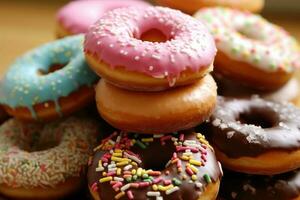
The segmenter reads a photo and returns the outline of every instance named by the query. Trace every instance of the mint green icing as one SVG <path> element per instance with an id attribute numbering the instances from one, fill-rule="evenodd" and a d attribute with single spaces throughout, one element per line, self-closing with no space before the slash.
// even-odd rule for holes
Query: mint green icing
<path id="1" fill-rule="evenodd" d="M 31 111 L 32 116 L 36 118 L 36 114 L 33 108 L 34 105 L 52 100 L 56 106 L 56 110 L 59 114 L 60 112 L 59 98 L 68 96 L 68 95 L 77 90 L 82 86 L 91 86 L 99 78 L 89 68 L 85 60 L 83 52 L 83 35 L 79 35 L 68 37 L 63 39 L 48 43 L 30 51 L 17 59 L 10 67 L 1 81 L 0 90 L 0 103 L 14 108 L 21 107 L 26 107 Z M 41 75 L 40 71 L 47 72 L 53 64 L 66 64 L 63 68 L 48 74 Z"/>

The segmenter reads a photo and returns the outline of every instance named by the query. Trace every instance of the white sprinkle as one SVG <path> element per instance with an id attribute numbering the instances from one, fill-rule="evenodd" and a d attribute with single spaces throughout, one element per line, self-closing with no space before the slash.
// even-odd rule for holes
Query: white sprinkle
<path id="1" fill-rule="evenodd" d="M 156 138 L 160 138 L 164 136 L 163 134 L 154 134 L 153 137 Z"/>
<path id="2" fill-rule="evenodd" d="M 126 152 L 124 152 L 124 156 L 138 163 L 139 165 L 142 161 L 140 159 L 135 156 L 131 155 Z"/>
<path id="3" fill-rule="evenodd" d="M 130 170 L 133 166 L 129 164 L 130 165 L 126 165 L 123 169 L 126 171 Z"/>
<path id="4" fill-rule="evenodd" d="M 140 58 L 139 56 L 135 56 L 135 58 L 133 58 L 137 61 L 141 59 Z"/>
<path id="5" fill-rule="evenodd" d="M 153 58 L 159 60 L 162 58 L 158 55 L 153 54 L 152 57 Z"/>
<path id="6" fill-rule="evenodd" d="M 148 197 L 156 197 L 160 196 L 160 192 L 148 191 L 147 194 Z"/>
<path id="7" fill-rule="evenodd" d="M 109 47 L 112 48 L 114 47 L 114 44 L 110 44 Z"/>
<path id="8" fill-rule="evenodd" d="M 166 195 L 172 194 L 173 193 L 179 190 L 179 187 L 176 186 L 166 191 Z"/>
<path id="9" fill-rule="evenodd" d="M 127 184 L 121 187 L 121 191 L 125 191 L 129 189 L 131 185 L 130 183 Z"/>
<path id="10" fill-rule="evenodd" d="M 198 181 L 196 182 L 195 183 L 196 188 L 201 189 L 203 188 L 203 184 Z"/>
<path id="11" fill-rule="evenodd" d="M 100 172 L 104 170 L 104 168 L 102 167 L 97 167 L 96 170 L 96 172 Z"/>
<path id="12" fill-rule="evenodd" d="M 114 180 L 117 181 L 123 182 L 125 180 L 122 178 L 118 177 L 114 177 Z"/>

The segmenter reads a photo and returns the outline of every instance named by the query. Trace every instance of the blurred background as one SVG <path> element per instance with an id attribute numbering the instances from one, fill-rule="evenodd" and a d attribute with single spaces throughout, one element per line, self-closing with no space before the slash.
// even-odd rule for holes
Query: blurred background
<path id="1" fill-rule="evenodd" d="M 55 25 L 55 12 L 68 1 L 64 0 L 0 0 L 0 74 L 2 74 L 10 63 L 15 59 L 15 57 L 34 47 L 39 45 L 42 43 L 55 39 L 54 35 Z M 300 0 L 266 0 L 266 5 L 262 15 L 275 23 L 282 26 L 299 40 L 300 40 Z"/>

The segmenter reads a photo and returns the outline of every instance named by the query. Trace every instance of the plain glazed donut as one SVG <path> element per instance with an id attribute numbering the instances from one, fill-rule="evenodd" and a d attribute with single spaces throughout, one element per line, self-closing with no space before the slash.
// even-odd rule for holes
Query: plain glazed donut
<path id="1" fill-rule="evenodd" d="M 242 172 L 252 174 L 270 175 L 282 173 L 299 168 L 300 164 L 300 110 L 290 104 L 284 104 L 267 101 L 254 97 L 251 99 L 228 99 L 220 97 L 215 111 L 210 120 L 210 135 L 211 143 L 215 150 L 217 157 L 224 166 L 224 167 L 234 171 Z"/>
<path id="2" fill-rule="evenodd" d="M 46 44 L 31 51 L 16 60 L 10 67 L 4 77 L 0 89 L 0 103 L 2 103 L 6 111 L 11 115 L 17 118 L 28 121 L 39 120 L 46 121 L 55 119 L 59 117 L 68 115 L 82 108 L 93 101 L 94 95 L 94 90 L 93 85 L 98 79 L 96 75 L 90 70 L 85 61 L 82 49 L 83 35 L 66 38 Z"/>
<path id="3" fill-rule="evenodd" d="M 206 7 L 212 7 L 219 6 L 232 8 L 236 9 L 245 10 L 252 12 L 257 12 L 261 11 L 264 5 L 264 0 L 189 0 L 185 1 L 181 0 L 154 0 L 156 3 L 162 6 L 165 6 L 173 8 L 178 9 L 189 14 L 193 14 L 201 8 Z"/>
<path id="4" fill-rule="evenodd" d="M 218 192 L 220 180 L 222 175 L 221 165 L 217 162 L 213 150 L 203 136 L 199 133 L 191 132 L 161 135 L 148 135 L 120 133 L 115 133 L 103 140 L 101 144 L 95 148 L 95 152 L 88 169 L 88 182 L 91 193 L 95 200 L 130 199 L 145 200 L 149 199 L 168 200 L 214 200 Z"/>
<path id="5" fill-rule="evenodd" d="M 252 89 L 239 84 L 239 83 L 229 80 L 222 76 L 215 75 L 214 78 L 216 80 L 218 88 L 218 95 L 225 96 L 223 97 L 240 98 L 251 98 L 251 96 L 256 95 L 257 95 L 264 99 L 277 102 L 290 102 L 296 105 L 297 105 L 297 102 L 300 98 L 300 84 L 296 77 L 291 78 L 286 84 L 277 90 L 275 91 L 269 92 Z"/>
<path id="6" fill-rule="evenodd" d="M 300 49 L 297 41 L 281 28 L 268 22 L 260 16 L 240 11 L 224 8 L 212 8 L 208 9 L 203 9 L 196 13 L 195 17 L 206 23 L 211 32 L 214 36 L 218 50 L 215 62 L 215 71 L 232 80 L 239 82 L 255 89 L 268 90 L 275 90 L 286 84 L 293 74 L 293 73 L 300 65 Z"/>
<path id="7" fill-rule="evenodd" d="M 25 124 L 20 122 L 15 119 L 12 119 L 4 123 L 0 128 L 0 192 L 6 196 L 15 199 L 54 199 L 61 198 L 73 193 L 82 186 L 83 168 L 87 164 L 89 152 L 93 147 L 96 142 L 96 135 L 98 130 L 98 126 L 96 121 L 86 118 L 79 118 L 73 117 L 60 122 L 55 122 L 44 125 L 40 124 Z"/>
<path id="8" fill-rule="evenodd" d="M 58 38 L 64 37 L 69 35 L 73 35 L 82 33 L 86 33 L 90 25 L 94 23 L 105 13 L 111 10 L 122 7 L 135 6 L 145 6 L 150 5 L 144 1 L 132 0 L 101 0 L 102 1 L 96 0 L 90 0 L 88 1 L 74 1 L 69 3 L 63 7 L 59 10 L 56 16 L 56 34 Z"/>
<path id="9" fill-rule="evenodd" d="M 160 92 L 136 92 L 122 89 L 114 86 L 102 80 L 99 83 L 96 88 L 96 99 L 98 110 L 102 117 L 111 125 L 121 130 L 144 133 L 166 133 L 193 128 L 207 119 L 208 119 L 214 108 L 216 103 L 216 85 L 213 79 L 210 75 L 206 75 L 203 79 L 199 80 L 194 84 L 180 87 Z"/>
<path id="10" fill-rule="evenodd" d="M 286 173 L 273 176 L 261 176 L 249 175 L 228 171 L 229 170 L 224 171 L 224 176 L 223 176 L 219 194 L 219 200 L 282 200 L 300 200 L 300 188 L 299 184 L 300 178 L 300 171 L 299 169 Z"/>
<path id="11" fill-rule="evenodd" d="M 120 87 L 132 90 L 147 91 L 157 91 L 166 89 L 170 87 L 189 84 L 194 82 L 205 75 L 212 70 L 212 65 L 216 51 L 214 41 L 207 29 L 204 25 L 195 19 L 178 11 L 166 8 L 158 7 L 151 7 L 137 8 L 132 7 L 128 8 L 116 9 L 106 14 L 95 24 L 91 27 L 86 35 L 84 49 L 87 60 L 93 70 L 102 77 L 111 83 Z M 145 34 L 149 36 L 147 32 L 152 31 L 161 32 L 167 40 L 162 42 L 156 42 L 144 41 L 141 39 Z"/>

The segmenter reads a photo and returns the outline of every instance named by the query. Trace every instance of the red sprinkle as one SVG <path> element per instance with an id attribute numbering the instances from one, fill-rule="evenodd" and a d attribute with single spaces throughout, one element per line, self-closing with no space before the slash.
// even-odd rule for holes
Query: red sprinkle
<path id="1" fill-rule="evenodd" d="M 131 190 L 128 190 L 127 192 L 127 196 L 130 200 L 134 199 L 134 198 L 133 194 Z"/>

